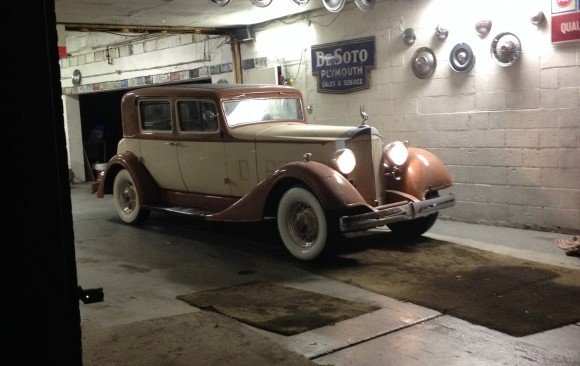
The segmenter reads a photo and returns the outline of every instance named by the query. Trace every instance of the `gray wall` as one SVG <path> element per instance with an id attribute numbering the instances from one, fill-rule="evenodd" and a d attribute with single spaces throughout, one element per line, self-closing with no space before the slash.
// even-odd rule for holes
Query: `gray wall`
<path id="1" fill-rule="evenodd" d="M 359 111 L 362 104 L 371 117 L 369 122 L 378 128 L 387 140 L 401 139 L 434 152 L 449 166 L 455 185 L 449 190 L 456 193 L 458 204 L 443 214 L 447 218 L 459 221 L 569 232 L 580 230 L 580 43 L 552 45 L 550 30 L 551 3 L 546 1 L 515 0 L 510 2 L 495 0 L 480 2 L 453 0 L 378 1 L 371 12 L 363 13 L 351 2 L 339 13 L 330 13 L 324 9 L 309 14 L 253 27 L 255 40 L 241 44 L 242 59 L 257 59 L 263 67 L 281 66 L 283 74 L 303 92 L 307 103 L 313 106 L 313 112 L 309 117 L 312 123 L 352 125 L 360 123 Z M 223 40 L 192 39 L 191 35 L 152 39 L 132 48 L 132 53 L 120 47 L 113 66 L 102 60 L 102 50 L 93 51 L 94 44 L 107 44 L 99 34 L 67 34 L 67 48 L 74 56 L 61 61 L 64 93 L 88 92 L 71 86 L 70 76 L 75 68 L 84 68 L 95 77 L 85 82 L 113 82 L 142 75 L 154 75 L 231 62 L 229 47 L 218 47 Z M 311 73 L 310 46 L 359 38 L 374 35 L 376 42 L 376 67 L 371 72 L 371 89 L 343 95 L 317 93 L 317 78 Z M 490 56 L 490 45 L 494 36 L 506 30 L 520 37 L 523 56 L 511 67 L 499 67 Z M 418 79 L 411 70 L 410 61 L 416 49 L 425 46 L 432 48 L 437 58 L 436 72 L 428 79 Z M 469 43 L 476 56 L 475 66 L 468 73 L 455 73 L 449 66 L 449 52 L 458 43 Z M 493 22 L 490 34 L 483 38 L 475 32 L 475 22 L 490 18 Z M 401 34 L 404 28 L 414 28 L 418 39 L 411 47 L 402 43 Z M 444 42 L 434 38 L 435 28 L 440 24 L 449 30 L 449 36 Z M 548 21 L 538 25 L 531 24 L 530 18 L 540 10 L 546 14 Z M 233 72 L 211 75 L 214 82 L 220 79 L 233 81 Z M 205 61 L 199 59 L 206 48 L 212 58 Z"/>

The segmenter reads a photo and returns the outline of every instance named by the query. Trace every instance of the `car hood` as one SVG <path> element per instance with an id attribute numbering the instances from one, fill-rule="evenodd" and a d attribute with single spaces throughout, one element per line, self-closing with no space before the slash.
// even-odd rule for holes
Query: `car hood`
<path id="1" fill-rule="evenodd" d="M 274 124 L 255 124 L 237 127 L 231 130 L 232 136 L 239 139 L 262 141 L 325 141 L 344 140 L 349 139 L 365 130 L 365 128 L 346 126 L 333 126 L 312 124 L 296 123 L 285 123 L 283 124 L 278 123 Z"/>

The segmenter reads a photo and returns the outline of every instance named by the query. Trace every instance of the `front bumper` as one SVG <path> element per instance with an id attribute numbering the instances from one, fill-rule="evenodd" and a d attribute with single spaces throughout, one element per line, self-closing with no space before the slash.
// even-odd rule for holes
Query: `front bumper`
<path id="1" fill-rule="evenodd" d="M 451 207 L 455 205 L 455 196 L 451 193 L 445 196 L 428 199 L 421 201 L 404 202 L 399 205 L 389 205 L 376 208 L 376 211 L 350 216 L 344 216 L 340 218 L 340 232 L 346 232 L 365 230 L 381 226 L 396 222 L 412 220 L 421 217 L 427 216 L 443 209 Z"/>

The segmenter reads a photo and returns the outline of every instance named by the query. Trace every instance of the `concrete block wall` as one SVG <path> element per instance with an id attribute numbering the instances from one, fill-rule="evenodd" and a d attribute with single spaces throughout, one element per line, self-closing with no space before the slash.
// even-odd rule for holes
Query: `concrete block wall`
<path id="1" fill-rule="evenodd" d="M 81 70 L 83 77 L 83 84 L 90 84 L 117 81 L 139 77 L 175 72 L 217 64 L 233 62 L 229 46 L 222 47 L 226 40 L 224 36 L 210 36 L 194 34 L 153 34 L 146 36 L 121 36 L 112 34 L 91 32 L 87 33 L 71 32 L 66 36 L 67 50 L 71 55 L 60 60 L 61 70 L 61 84 L 63 88 L 72 86 L 72 75 L 75 69 Z M 230 81 L 234 81 L 233 72 L 219 76 Z M 109 55 L 107 60 L 107 47 Z"/>
<path id="2" fill-rule="evenodd" d="M 387 140 L 401 139 L 432 151 L 448 165 L 455 184 L 451 189 L 458 199 L 457 206 L 443 213 L 446 218 L 460 221 L 576 233 L 580 231 L 580 42 L 555 46 L 551 43 L 549 23 L 551 13 L 550 2 L 525 0 L 477 2 L 454 0 L 377 1 L 372 12 L 363 13 L 350 1 L 341 13 L 335 14 L 323 10 L 291 24 L 287 21 L 255 28 L 256 42 L 242 46 L 242 58 L 267 57 L 270 63 L 279 62 L 295 81 L 295 86 L 302 90 L 307 103 L 314 107 L 309 119 L 314 123 L 352 125 L 360 123 L 359 111 L 361 106 L 371 115 L 370 123 L 378 128 Z M 371 89 L 343 95 L 317 93 L 317 79 L 311 73 L 310 46 L 358 38 L 375 36 L 376 66 L 371 72 Z M 490 57 L 490 46 L 493 38 L 501 32 L 512 32 L 518 36 L 522 45 L 522 56 L 513 66 L 501 67 Z M 411 70 L 411 58 L 417 47 L 431 47 L 437 58 L 437 69 L 429 79 L 418 79 Z M 456 73 L 449 67 L 449 54 L 456 43 L 468 43 L 475 53 L 476 62 L 472 70 L 466 73 Z M 277 47 L 275 51 L 260 42 L 260 35 L 279 33 L 278 43 L 295 45 L 297 37 L 302 40 L 303 47 Z M 492 19 L 492 31 L 485 37 L 478 36 L 474 23 L 484 19 Z M 417 38 L 412 46 L 405 45 L 400 38 L 404 28 L 414 28 Z M 449 30 L 449 36 L 444 42 L 434 38 L 435 29 L 438 23 Z M 531 24 L 530 17 L 542 10 L 549 20 L 539 25 Z"/>
<path id="3" fill-rule="evenodd" d="M 536 26 L 529 19 L 540 10 L 550 18 L 550 1 L 524 0 L 475 2 L 460 0 L 386 0 L 376 2 L 372 12 L 362 13 L 350 0 L 340 13 L 331 13 L 324 9 L 283 21 L 253 26 L 256 42 L 244 42 L 241 47 L 242 59 L 266 57 L 268 67 L 279 65 L 287 78 L 292 78 L 313 110 L 309 117 L 311 123 L 359 125 L 361 105 L 371 117 L 370 122 L 389 140 L 401 139 L 434 152 L 448 165 L 455 184 L 450 190 L 457 194 L 457 206 L 444 212 L 444 218 L 461 221 L 567 232 L 580 232 L 580 43 L 557 45 L 551 44 L 549 22 Z M 232 61 L 230 47 L 220 47 L 224 40 L 218 38 L 205 42 L 190 35 L 176 35 L 113 47 L 114 65 L 108 65 L 102 46 L 120 41 L 109 39 L 107 35 L 90 33 L 67 37 L 67 47 L 74 55 L 61 61 L 62 87 L 70 86 L 73 69 L 81 67 L 87 82 L 101 82 L 189 69 L 201 65 L 197 62 L 208 51 L 212 60 L 207 65 Z M 317 78 L 311 74 L 310 46 L 358 38 L 375 36 L 376 64 L 370 75 L 371 89 L 343 95 L 317 93 Z M 489 48 L 494 36 L 503 31 L 513 32 L 521 39 L 523 53 L 517 63 L 509 67 L 499 67 L 491 58 Z M 437 58 L 436 72 L 429 79 L 419 79 L 412 73 L 410 61 L 416 49 L 424 46 L 432 48 Z M 455 73 L 449 66 L 449 52 L 459 42 L 470 44 L 476 57 L 475 67 L 467 73 Z M 489 35 L 481 38 L 475 31 L 475 22 L 491 18 L 493 25 Z M 402 43 L 401 35 L 404 28 L 413 28 L 418 36 L 412 47 Z M 435 28 L 439 24 L 449 30 L 449 37 L 444 42 L 434 38 Z"/>

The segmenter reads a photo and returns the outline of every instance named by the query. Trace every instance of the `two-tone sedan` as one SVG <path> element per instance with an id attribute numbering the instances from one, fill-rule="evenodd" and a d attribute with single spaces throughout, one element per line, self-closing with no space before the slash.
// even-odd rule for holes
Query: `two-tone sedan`
<path id="1" fill-rule="evenodd" d="M 121 101 L 123 137 L 118 143 L 117 154 L 111 158 L 101 180 L 97 195 L 112 194 L 118 215 L 127 224 L 141 224 L 152 209 L 203 217 L 207 220 L 230 222 L 256 222 L 275 217 L 281 239 L 290 253 L 299 260 L 314 260 L 332 245 L 331 237 L 336 234 L 364 230 L 386 225 L 390 230 L 407 235 L 421 235 L 435 223 L 439 211 L 455 204 L 453 193 L 439 194 L 453 184 L 446 166 L 431 153 L 401 141 L 384 142 L 378 131 L 367 123 L 368 116 L 361 111 L 362 121 L 351 127 L 308 124 L 301 92 L 293 87 L 269 85 L 200 84 L 181 86 L 155 86 L 134 90 L 125 94 Z"/>

